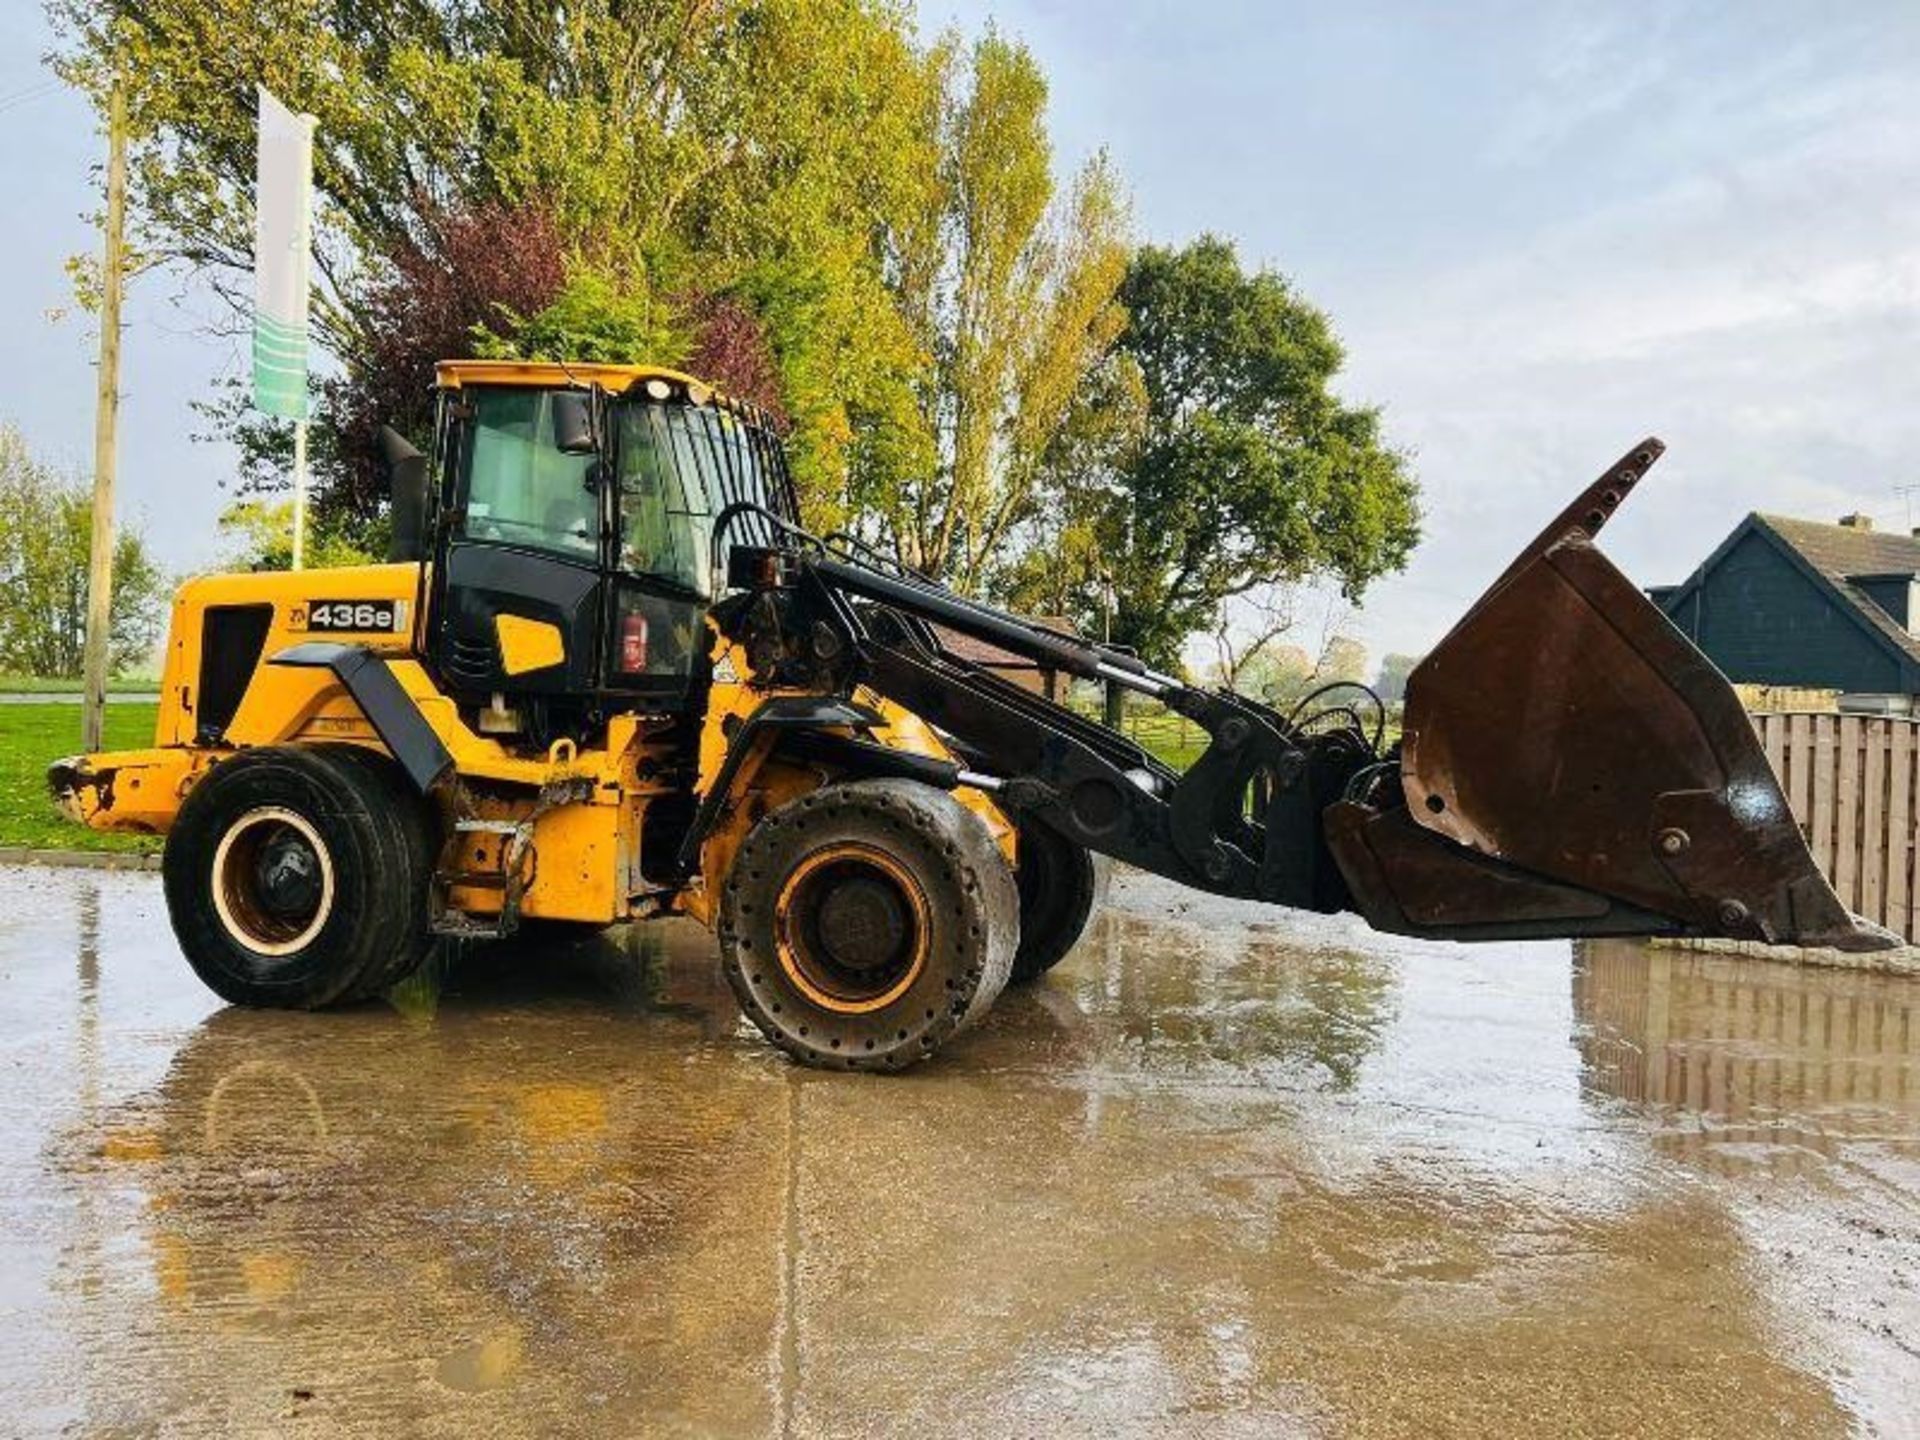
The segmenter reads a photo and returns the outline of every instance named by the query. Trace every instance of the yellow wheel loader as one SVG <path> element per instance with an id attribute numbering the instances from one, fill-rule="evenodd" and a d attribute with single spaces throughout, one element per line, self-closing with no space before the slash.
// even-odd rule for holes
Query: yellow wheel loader
<path id="1" fill-rule="evenodd" d="M 1063 635 L 952 593 L 847 537 L 804 532 L 779 443 L 763 415 L 680 373 L 649 367 L 461 361 L 440 366 L 432 454 L 382 432 L 393 484 L 394 552 L 384 566 L 197 578 L 174 601 L 154 747 L 60 761 L 49 782 L 68 814 L 95 827 L 165 833 L 164 890 L 183 954 L 209 987 L 234 1004 L 313 1008 L 379 993 L 418 965 L 435 936 L 500 937 L 534 921 L 595 925 L 685 913 L 717 931 L 723 969 L 744 1011 L 774 1044 L 805 1064 L 888 1070 L 926 1058 L 986 1011 L 1006 983 L 1033 980 L 1069 951 L 1095 903 L 1098 854 L 1216 893 L 1363 917 L 1378 930 L 1463 940 L 1590 935 L 1712 935 L 1864 948 L 1893 938 L 1848 914 L 1816 870 L 1749 725 L 1725 679 L 1593 548 L 1594 537 L 1661 451 L 1637 445 L 1548 526 L 1411 677 L 1402 741 L 1385 748 L 1382 708 L 1360 687 L 1338 687 L 1284 713 L 1235 693 L 1191 686 L 1119 650 Z M 1061 673 L 1153 696 L 1207 732 L 1204 755 L 1179 774 L 1127 739 L 960 656 L 953 635 L 984 641 Z"/>

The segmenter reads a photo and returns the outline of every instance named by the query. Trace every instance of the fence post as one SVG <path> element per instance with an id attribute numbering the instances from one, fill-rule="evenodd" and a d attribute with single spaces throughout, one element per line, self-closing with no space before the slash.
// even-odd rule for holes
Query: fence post
<path id="1" fill-rule="evenodd" d="M 1914 939 L 1912 907 L 1911 844 L 1912 724 L 1893 720 L 1890 724 L 1887 862 L 1886 924 L 1910 940 Z"/>
<path id="2" fill-rule="evenodd" d="M 1838 759 L 1835 852 L 1832 884 L 1843 904 L 1858 910 L 1858 878 L 1862 849 L 1858 828 L 1860 776 L 1860 747 L 1863 742 L 1864 723 L 1860 716 L 1844 715 L 1839 716 L 1837 728 Z"/>
<path id="3" fill-rule="evenodd" d="M 1890 745 L 1892 721 L 1871 718 L 1862 725 L 1863 765 L 1863 789 L 1861 813 L 1860 913 L 1871 916 L 1884 915 L 1886 797 L 1885 792 L 1887 750 Z"/>

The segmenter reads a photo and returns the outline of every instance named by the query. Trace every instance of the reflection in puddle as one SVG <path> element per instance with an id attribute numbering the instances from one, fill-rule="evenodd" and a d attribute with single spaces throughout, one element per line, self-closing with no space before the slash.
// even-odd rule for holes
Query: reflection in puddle
<path id="1" fill-rule="evenodd" d="M 1578 1036 L 1587 1083 L 1603 1094 L 1665 1110 L 1674 1122 L 1659 1138 L 1664 1148 L 1734 1170 L 1760 1164 L 1790 1171 L 1833 1154 L 1837 1140 L 1881 1138 L 1910 1147 L 1920 1096 L 1920 989 L 1905 978 L 1811 968 L 1675 948 L 1604 940 L 1579 947 L 1573 980 Z"/>
<path id="2" fill-rule="evenodd" d="M 1577 1042 L 1590 1092 L 1644 1109 L 1658 1124 L 1652 1148 L 1698 1174 L 1724 1179 L 1725 1210 L 1738 1221 L 1757 1286 L 1768 1298 L 1783 1351 L 1828 1380 L 1867 1433 L 1912 1434 L 1913 1397 L 1920 1392 L 1920 1014 L 1920 986 L 1908 977 L 1814 968 L 1672 948 L 1602 941 L 1580 947 L 1573 983 Z"/>
<path id="3" fill-rule="evenodd" d="M 633 1015 L 658 1014 L 698 1020 L 703 1039 L 712 1040 L 732 1031 L 740 1014 L 713 958 L 713 939 L 689 921 L 645 923 L 602 930 L 563 924 L 534 924 L 506 941 L 461 945 L 443 941 L 416 972 L 386 994 L 385 1003 L 400 1015 L 421 1025 L 432 1023 L 444 1002 L 456 1008 L 507 1003 L 548 1004 L 587 999 L 605 1013 Z"/>
<path id="4" fill-rule="evenodd" d="M 1113 1072 L 1139 1069 L 1255 1081 L 1286 1090 L 1343 1091 L 1350 1089 L 1395 1018 L 1398 975 L 1392 960 L 1380 953 L 1326 942 L 1305 945 L 1276 938 L 1275 927 L 1205 929 L 1143 924 L 1139 919 L 1111 909 L 1096 919 L 1077 952 L 1075 964 L 1057 971 L 1044 986 L 1008 991 L 972 1047 L 1024 1052 L 1054 1063 L 1073 1055 Z"/>

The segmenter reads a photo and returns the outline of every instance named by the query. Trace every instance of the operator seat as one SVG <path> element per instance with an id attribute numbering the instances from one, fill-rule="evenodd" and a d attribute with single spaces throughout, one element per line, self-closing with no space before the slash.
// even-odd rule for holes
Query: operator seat
<path id="1" fill-rule="evenodd" d="M 560 496 L 549 503 L 542 523 L 555 544 L 588 555 L 597 551 L 597 516 L 590 493 L 584 491 L 577 497 Z"/>

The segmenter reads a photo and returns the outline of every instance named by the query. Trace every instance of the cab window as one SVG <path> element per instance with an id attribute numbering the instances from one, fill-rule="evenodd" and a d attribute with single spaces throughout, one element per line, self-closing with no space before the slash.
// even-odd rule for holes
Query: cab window
<path id="1" fill-rule="evenodd" d="M 617 464 L 620 496 L 620 568 L 628 573 L 660 576 L 706 597 L 714 594 L 711 545 L 713 521 L 730 504 L 745 499 L 774 509 L 777 503 L 773 480 L 765 472 L 766 446 L 751 442 L 740 419 L 717 407 L 630 400 L 619 408 Z M 731 539 L 767 544 L 773 534 L 764 521 L 750 517 L 728 531 Z"/>
<path id="2" fill-rule="evenodd" d="M 653 403 L 629 403 L 620 407 L 617 443 L 617 466 L 620 500 L 620 570 L 663 578 L 703 596 L 711 595 L 709 539 L 713 508 L 702 475 L 687 446 L 687 408 Z"/>
<path id="3" fill-rule="evenodd" d="M 474 410 L 470 435 L 465 533 L 467 539 L 538 548 L 589 561 L 598 555 L 598 499 L 589 482 L 593 456 L 564 454 L 555 443 L 551 391 L 527 388 L 469 391 Z"/>

